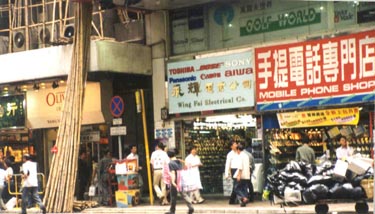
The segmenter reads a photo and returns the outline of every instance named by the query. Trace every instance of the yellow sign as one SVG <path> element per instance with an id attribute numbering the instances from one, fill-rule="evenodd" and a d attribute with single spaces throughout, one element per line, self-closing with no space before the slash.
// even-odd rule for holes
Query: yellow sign
<path id="1" fill-rule="evenodd" d="M 324 110 L 317 110 L 297 112 L 291 112 L 277 113 L 278 120 L 279 122 L 280 128 L 290 128 L 313 127 L 321 126 L 344 125 L 357 125 L 359 120 L 359 110 L 358 106 L 353 108 L 330 109 Z"/>

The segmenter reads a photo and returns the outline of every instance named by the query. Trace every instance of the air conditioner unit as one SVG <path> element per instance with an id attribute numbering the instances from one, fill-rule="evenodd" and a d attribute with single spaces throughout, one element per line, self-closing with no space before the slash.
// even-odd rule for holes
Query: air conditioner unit
<path id="1" fill-rule="evenodd" d="M 59 28 L 59 24 L 57 23 L 53 24 L 55 25 L 49 24 L 38 26 L 38 40 L 39 48 L 42 48 L 51 46 L 52 43 L 58 39 L 60 30 Z"/>
<path id="2" fill-rule="evenodd" d="M 139 41 L 145 39 L 144 22 L 141 18 L 140 20 L 131 20 L 130 22 L 123 24 L 124 23 L 119 23 L 115 24 L 115 37 L 117 41 L 130 41 L 128 42 L 135 41 Z"/>
<path id="3" fill-rule="evenodd" d="M 0 54 L 7 54 L 9 51 L 9 40 L 8 36 L 0 36 Z"/>
<path id="4" fill-rule="evenodd" d="M 26 40 L 25 29 L 18 29 L 13 31 L 12 39 L 13 43 L 13 52 L 18 52 L 27 50 L 26 49 Z"/>
<path id="5" fill-rule="evenodd" d="M 75 30 L 74 24 L 70 24 L 66 25 L 63 31 L 63 35 L 61 36 L 68 38 L 72 38 L 74 36 Z"/>

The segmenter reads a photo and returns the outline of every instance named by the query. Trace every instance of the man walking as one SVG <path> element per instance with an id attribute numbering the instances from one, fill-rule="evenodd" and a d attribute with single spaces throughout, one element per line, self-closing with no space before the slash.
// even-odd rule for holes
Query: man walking
<path id="1" fill-rule="evenodd" d="M 29 201 L 29 196 L 33 197 L 32 198 L 32 201 L 38 204 L 43 213 L 46 213 L 46 209 L 40 198 L 38 194 L 38 188 L 37 169 L 37 165 L 36 163 L 31 161 L 31 158 L 29 154 L 26 154 L 23 156 L 24 162 L 22 166 L 22 176 L 23 180 L 22 195 L 22 214 L 26 214 L 27 213 L 26 209 Z"/>
<path id="2" fill-rule="evenodd" d="M 225 168 L 225 172 L 224 174 L 226 179 L 232 179 L 233 185 L 232 192 L 229 200 L 229 204 L 235 204 L 237 203 L 236 198 L 236 194 L 234 190 L 235 186 L 235 178 L 233 178 L 233 176 L 237 169 L 239 164 L 240 164 L 237 157 L 238 156 L 237 147 L 237 142 L 233 140 L 231 143 L 231 151 L 227 153 Z"/>
<path id="3" fill-rule="evenodd" d="M 166 195 L 167 197 L 166 185 L 163 181 L 163 168 L 168 162 L 169 164 L 169 158 L 167 154 L 164 150 L 164 145 L 162 142 L 158 142 L 158 143 L 155 148 L 155 150 L 151 155 L 151 163 L 153 171 L 153 183 L 154 189 L 157 195 L 157 196 L 160 200 L 161 205 L 167 205 L 169 204 Z"/>

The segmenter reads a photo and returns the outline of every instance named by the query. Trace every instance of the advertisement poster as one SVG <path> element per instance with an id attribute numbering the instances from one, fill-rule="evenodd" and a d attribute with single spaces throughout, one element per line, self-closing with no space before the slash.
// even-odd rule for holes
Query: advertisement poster
<path id="1" fill-rule="evenodd" d="M 359 111 L 358 106 L 354 108 L 331 109 L 323 110 L 317 110 L 297 112 L 291 112 L 277 113 L 278 123 L 279 121 L 280 128 L 293 128 L 312 127 L 323 126 L 346 125 L 357 125 L 359 120 Z M 336 132 L 340 133 L 339 130 Z M 345 130 L 342 131 L 345 132 Z"/>
<path id="2" fill-rule="evenodd" d="M 171 114 L 214 110 L 247 107 L 254 107 L 254 79 L 253 75 L 252 51 L 220 56 L 204 58 L 193 60 L 170 63 L 167 64 L 168 82 L 169 111 Z"/>

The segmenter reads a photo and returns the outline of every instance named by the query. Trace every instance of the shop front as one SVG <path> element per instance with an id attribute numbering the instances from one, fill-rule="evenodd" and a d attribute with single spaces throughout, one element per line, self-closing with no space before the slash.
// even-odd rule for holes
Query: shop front
<path id="1" fill-rule="evenodd" d="M 27 114 L 27 120 L 26 124 L 29 130 L 31 130 L 35 133 L 37 133 L 37 139 L 35 142 L 39 149 L 36 155 L 43 157 L 42 162 L 44 166 L 49 166 L 52 160 L 54 144 L 56 143 L 57 133 L 64 101 L 64 97 L 66 86 L 61 85 L 57 88 L 54 88 L 35 91 L 27 91 L 26 96 L 27 106 L 26 110 Z M 104 111 L 107 109 L 102 109 L 102 106 L 109 106 L 107 105 L 102 105 L 102 101 L 101 84 L 96 82 L 90 82 L 86 85 L 84 102 L 83 107 L 81 135 L 81 148 L 91 153 L 90 158 L 99 156 L 101 150 L 108 147 L 108 128 L 105 122 L 106 121 Z M 45 167 L 45 172 L 48 176 L 48 167 Z"/>
<path id="2" fill-rule="evenodd" d="M 251 116 L 254 111 L 254 83 L 252 58 L 254 53 L 250 50 L 246 50 L 235 53 L 222 53 L 212 56 L 187 61 L 169 62 L 167 66 L 168 80 L 168 96 L 170 121 L 166 121 L 162 124 L 156 126 L 155 138 L 168 138 L 168 146 L 179 149 L 181 158 L 187 156 L 190 146 L 196 146 L 203 165 L 200 169 L 201 179 L 204 193 L 223 193 L 222 176 L 225 166 L 226 156 L 230 149 L 230 141 L 237 140 L 249 143 L 251 139 L 256 137 L 256 126 L 255 119 Z"/>
<path id="3" fill-rule="evenodd" d="M 339 147 L 339 137 L 344 136 L 348 139 L 349 145 L 355 149 L 355 153 L 359 153 L 364 157 L 370 157 L 373 143 L 375 71 L 375 57 L 374 53 L 375 47 L 375 31 L 372 30 L 338 37 L 258 48 L 255 49 L 256 78 L 257 85 L 256 110 L 262 118 L 262 126 L 264 145 L 266 153 L 265 163 L 268 169 L 274 168 L 280 169 L 295 158 L 296 149 L 301 145 L 301 135 L 307 135 L 310 141 L 310 145 L 314 150 L 317 158 L 324 156 L 332 161 L 336 161 L 335 149 Z"/>

